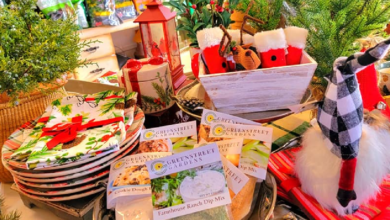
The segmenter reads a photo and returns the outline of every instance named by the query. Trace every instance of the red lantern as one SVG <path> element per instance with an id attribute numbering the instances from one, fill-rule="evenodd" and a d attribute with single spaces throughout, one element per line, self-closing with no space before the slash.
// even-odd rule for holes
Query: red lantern
<path id="1" fill-rule="evenodd" d="M 153 1 L 147 4 L 147 9 L 133 22 L 140 23 L 140 28 L 142 39 L 145 56 L 149 57 L 162 56 L 168 60 L 172 78 L 174 89 L 177 89 L 187 79 L 183 73 L 183 65 L 181 64 L 179 43 L 176 28 L 176 24 L 175 19 L 176 13 L 155 0 Z"/>

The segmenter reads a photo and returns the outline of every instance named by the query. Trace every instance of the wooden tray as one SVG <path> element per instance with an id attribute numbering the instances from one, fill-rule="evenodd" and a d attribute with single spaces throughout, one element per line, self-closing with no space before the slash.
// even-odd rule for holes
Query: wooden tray
<path id="1" fill-rule="evenodd" d="M 10 188 L 18 192 L 25 206 L 30 208 L 37 207 L 49 210 L 59 217 L 64 219 L 71 220 L 93 220 L 93 208 L 97 202 L 99 202 L 106 193 L 105 191 L 101 193 L 93 195 L 80 199 L 62 202 L 48 202 L 35 200 L 28 197 L 22 194 L 14 183 Z"/>

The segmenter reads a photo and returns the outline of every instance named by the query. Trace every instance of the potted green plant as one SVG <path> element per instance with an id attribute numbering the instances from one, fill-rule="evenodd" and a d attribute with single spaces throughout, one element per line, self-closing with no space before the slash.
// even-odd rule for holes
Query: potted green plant
<path id="1" fill-rule="evenodd" d="M 269 30 L 273 30 L 280 27 L 284 27 L 285 23 L 284 12 L 284 0 L 239 0 L 241 1 L 234 2 L 232 6 L 237 13 L 242 15 L 241 19 L 236 20 L 237 18 L 234 19 L 236 23 L 242 23 L 243 16 L 247 11 L 248 8 L 252 2 L 252 5 L 248 11 L 248 15 L 261 20 L 264 21 L 264 24 L 254 22 L 250 22 L 251 27 L 257 32 Z"/>
<path id="2" fill-rule="evenodd" d="M 324 94 L 327 82 L 324 77 L 331 73 L 334 60 L 338 57 L 346 56 L 359 50 L 360 46 L 353 43 L 360 38 L 367 36 L 371 33 L 379 30 L 382 31 L 388 22 L 390 14 L 390 2 L 383 0 L 320 0 L 314 1 L 294 0 L 287 1 L 294 10 L 294 14 L 289 17 L 289 22 L 293 25 L 303 27 L 309 30 L 309 34 L 307 42 L 307 47 L 306 51 L 319 63 L 311 84 L 311 89 L 313 94 L 316 99 L 321 100 Z"/>
<path id="3" fill-rule="evenodd" d="M 0 9 L 0 122 L 1 126 L 0 139 L 0 146 L 13 131 L 27 121 L 35 118 L 42 114 L 47 104 L 56 98 L 63 96 L 59 92 L 66 81 L 66 75 L 72 73 L 77 67 L 89 64 L 87 61 L 80 60 L 80 52 L 83 47 L 88 47 L 90 42 L 81 42 L 77 30 L 80 28 L 75 24 L 74 19 L 60 20 L 54 21 L 50 19 L 45 19 L 42 14 L 35 12 L 35 0 L 17 0 Z M 0 182 L 7 180 L 2 179 L 7 175 L 0 175 Z M 0 164 L 0 173 L 2 168 Z"/>
<path id="4" fill-rule="evenodd" d="M 185 32 L 187 37 L 190 39 L 190 47 L 198 48 L 198 44 L 196 36 L 196 32 L 206 28 L 217 27 L 222 24 L 227 29 L 232 22 L 231 15 L 234 11 L 230 9 L 229 4 L 224 5 L 224 0 L 172 0 L 163 3 L 170 7 L 177 12 L 178 19 L 178 23 L 177 30 Z"/>

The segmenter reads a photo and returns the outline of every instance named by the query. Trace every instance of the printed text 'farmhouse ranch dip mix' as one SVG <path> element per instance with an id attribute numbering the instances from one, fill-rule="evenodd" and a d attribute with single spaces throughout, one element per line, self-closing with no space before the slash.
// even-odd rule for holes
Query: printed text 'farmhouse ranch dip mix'
<path id="1" fill-rule="evenodd" d="M 239 167 L 243 172 L 256 178 L 265 179 L 266 175 L 267 167 L 271 149 L 272 139 L 272 133 L 273 129 L 266 127 L 251 125 L 230 124 L 226 123 L 211 123 L 211 128 L 210 137 L 235 138 L 239 137 L 244 138 Z"/>
<path id="2" fill-rule="evenodd" d="M 183 123 L 155 128 L 148 129 L 141 131 L 140 145 L 138 149 L 137 153 L 154 152 L 170 152 L 177 153 L 192 149 L 197 142 L 197 129 L 195 120 L 190 122 Z"/>
<path id="3" fill-rule="evenodd" d="M 111 164 L 110 171 L 109 180 L 107 190 L 107 208 L 114 208 L 116 203 L 116 198 L 125 196 L 128 197 L 132 197 L 135 199 L 147 196 L 151 194 L 150 183 L 150 179 L 148 171 L 145 164 L 146 161 L 157 159 L 163 157 L 169 156 L 173 153 L 169 152 L 160 152 L 156 153 L 145 153 L 128 156 Z"/>
<path id="4" fill-rule="evenodd" d="M 210 132 L 210 127 L 211 123 L 215 122 L 222 123 L 241 124 L 256 125 L 261 126 L 260 124 L 255 122 L 238 117 L 227 114 L 222 113 L 206 109 L 204 109 L 202 113 L 201 124 L 200 123 L 199 136 L 199 141 L 204 140 L 208 142 L 211 142 L 223 140 L 223 138 L 217 137 L 211 137 L 209 136 Z"/>
<path id="5" fill-rule="evenodd" d="M 151 180 L 152 197 L 153 207 L 153 215 L 155 220 L 167 219 L 199 212 L 216 207 L 223 206 L 231 203 L 222 162 L 218 147 L 214 142 L 212 144 L 174 155 L 146 162 Z M 215 218 L 222 219 L 228 219 L 227 211 L 223 216 L 215 216 Z"/>

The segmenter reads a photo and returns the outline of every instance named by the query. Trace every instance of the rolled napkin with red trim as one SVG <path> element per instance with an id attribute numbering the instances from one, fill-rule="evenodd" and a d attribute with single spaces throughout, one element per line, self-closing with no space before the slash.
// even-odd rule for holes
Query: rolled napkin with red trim
<path id="1" fill-rule="evenodd" d="M 219 51 L 220 44 L 223 36 L 223 31 L 219 27 L 210 28 L 201 30 L 197 32 L 197 38 L 199 46 L 202 51 L 202 55 L 204 59 L 205 64 L 210 74 L 217 73 L 223 73 L 227 72 L 228 68 L 227 61 L 225 57 L 220 56 Z"/>
<path id="2" fill-rule="evenodd" d="M 284 30 L 286 37 L 287 45 L 287 49 L 288 53 L 286 57 L 286 61 L 287 65 L 296 65 L 301 63 L 302 54 L 305 47 L 308 34 L 308 30 L 301 28 L 292 26 L 290 27 L 286 27 Z"/>

